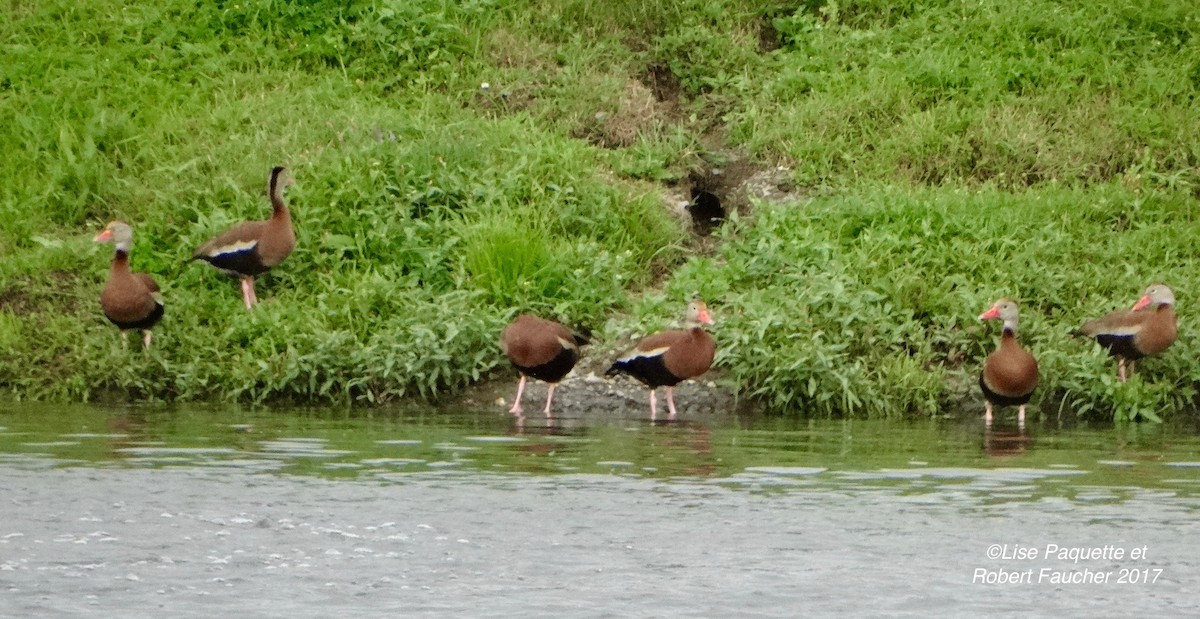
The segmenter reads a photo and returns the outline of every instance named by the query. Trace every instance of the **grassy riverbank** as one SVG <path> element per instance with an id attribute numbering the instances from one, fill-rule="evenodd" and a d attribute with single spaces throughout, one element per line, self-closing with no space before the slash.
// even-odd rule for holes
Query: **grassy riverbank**
<path id="1" fill-rule="evenodd" d="M 1114 8 L 1091 3 L 811 2 L 795 6 L 748 0 L 716 2 L 310 2 L 161 2 L 151 7 L 99 2 L 8 2 L 0 36 L 6 54 L 0 110 L 10 119 L 0 169 L 0 387 L 16 397 L 63 400 L 104 397 L 372 402 L 453 393 L 499 365 L 498 330 L 517 309 L 533 309 L 594 331 L 601 348 L 673 318 L 684 295 L 701 291 L 718 313 L 724 383 L 780 411 L 877 415 L 932 413 L 973 391 L 973 375 L 997 335 L 973 318 L 1002 293 L 1023 301 L 1023 337 L 1043 363 L 1042 408 L 1165 415 L 1192 405 L 1197 378 L 1189 299 L 1196 286 L 1197 91 L 1200 78 L 1200 22 L 1186 3 L 1147 1 Z M 298 183 L 289 193 L 301 246 L 259 285 L 265 303 L 252 314 L 241 310 L 236 286 L 187 258 L 196 245 L 231 222 L 266 214 L 265 173 L 275 164 L 289 164 Z M 1066 332 L 1084 318 L 1130 303 L 1154 279 L 1172 284 L 1180 302 L 1181 341 L 1119 389 L 1108 361 Z M 107 220 L 120 217 L 135 225 L 134 268 L 153 273 L 166 288 L 167 312 L 152 351 L 124 350 L 96 304 L 110 252 L 87 241 Z M 737 200 L 742 211 L 713 244 L 696 242 L 674 206 L 692 185 L 717 182 L 735 163 L 746 178 L 782 167 L 781 200 Z"/>
<path id="2" fill-rule="evenodd" d="M 1072 410 L 1156 414 L 1190 407 L 1200 375 L 1191 333 L 1198 325 L 1185 304 L 1180 316 L 1181 340 L 1163 356 L 1141 363 L 1138 378 L 1121 387 L 1116 381 L 1115 366 L 1090 339 L 1072 337 L 1069 331 L 1091 317 L 1134 303 L 1147 283 L 1169 280 L 1176 290 L 1189 291 L 1200 285 L 1200 243 L 1194 233 L 1198 224 L 1191 197 L 1172 194 L 1140 194 L 1118 186 L 1078 189 L 1048 186 L 1026 191 L 864 188 L 847 195 L 817 199 L 800 208 L 760 208 L 752 224 L 743 221 L 722 232 L 730 237 L 715 258 L 691 261 L 676 275 L 683 288 L 702 285 L 735 309 L 722 339 L 721 365 L 730 368 L 732 381 L 775 407 L 829 413 L 892 414 L 897 408 L 933 414 L 966 390 L 973 395 L 981 361 L 994 347 L 1000 333 L 995 323 L 982 323 L 975 318 L 1002 295 L 1021 300 L 1020 338 L 1039 360 L 1042 382 L 1034 402 L 1053 412 L 1061 403 Z"/>

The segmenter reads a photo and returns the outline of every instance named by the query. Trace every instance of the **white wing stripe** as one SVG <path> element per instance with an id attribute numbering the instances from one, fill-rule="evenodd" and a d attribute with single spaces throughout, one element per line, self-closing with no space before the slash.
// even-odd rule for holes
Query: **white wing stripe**
<path id="1" fill-rule="evenodd" d="M 239 241 L 213 249 L 207 254 L 211 257 L 215 257 L 230 254 L 234 254 L 252 250 L 257 246 L 258 240 L 249 240 L 247 241 Z"/>
<path id="2" fill-rule="evenodd" d="M 619 359 L 618 361 L 625 362 L 638 358 L 651 358 L 663 355 L 669 350 L 670 346 L 665 346 L 645 351 L 640 350 L 636 350 L 626 356 Z"/>

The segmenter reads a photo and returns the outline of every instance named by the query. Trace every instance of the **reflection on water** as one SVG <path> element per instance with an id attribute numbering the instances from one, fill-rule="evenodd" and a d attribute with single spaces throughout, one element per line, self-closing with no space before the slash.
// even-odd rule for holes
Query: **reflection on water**
<path id="1" fill-rule="evenodd" d="M 986 424 L 983 433 L 984 451 L 991 457 L 1002 457 L 1019 455 L 1026 452 L 1031 445 L 1033 440 L 1024 425 L 1008 427 L 998 425 Z"/>
<path id="2" fill-rule="evenodd" d="M 1049 424 L 984 428 L 979 419 L 903 421 L 798 420 L 731 416 L 682 419 L 665 425 L 615 417 L 514 419 L 502 412 L 168 409 L 8 405 L 0 410 L 0 616 L 214 617 L 239 616 L 596 617 L 985 616 L 1000 609 L 1026 617 L 1107 616 L 1188 616 L 1200 578 L 1192 540 L 1200 536 L 1200 444 L 1195 429 L 1168 426 L 1056 427 Z M 1024 570 L 1111 572 L 1111 586 L 992 586 L 973 582 L 979 575 Z M 1051 546 L 1143 548 L 1146 560 L 1070 562 L 1044 556 L 1033 562 L 994 558 L 1015 549 L 1046 549 Z M 1154 583 L 1118 587 L 1121 570 L 1156 570 Z M 846 605 L 860 597 L 870 604 L 859 611 Z"/>
<path id="3" fill-rule="evenodd" d="M 795 484 L 800 477 L 821 484 L 907 484 L 922 491 L 952 482 L 958 490 L 992 491 L 994 480 L 1022 482 L 999 497 L 1024 500 L 1045 495 L 1078 496 L 1080 487 L 1153 488 L 1189 496 L 1200 487 L 1200 439 L 1190 428 L 1142 425 L 1107 427 L 984 426 L 976 421 L 806 420 L 728 416 L 653 424 L 641 419 L 512 417 L 495 411 L 281 410 L 60 407 L 12 404 L 0 409 L 0 456 L 7 466 L 168 467 L 182 466 L 235 468 L 331 478 L 389 478 L 394 474 L 441 471 L 535 474 L 597 473 L 656 478 L 702 478 L 735 485 Z"/>

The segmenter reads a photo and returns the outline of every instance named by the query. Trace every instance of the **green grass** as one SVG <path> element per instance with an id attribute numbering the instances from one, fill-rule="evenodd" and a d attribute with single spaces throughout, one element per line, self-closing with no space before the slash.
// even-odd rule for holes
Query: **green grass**
<path id="1" fill-rule="evenodd" d="M 215 397 L 379 400 L 413 394 L 430 395 L 471 382 L 497 363 L 496 333 L 516 308 L 536 309 L 575 322 L 593 320 L 623 302 L 621 285 L 645 285 L 657 265 L 671 262 L 681 231 L 650 198 L 585 172 L 592 156 L 578 144 L 548 135 L 529 141 L 536 128 L 512 119 L 481 126 L 423 110 L 404 110 L 377 119 L 398 137 L 378 140 L 365 128 L 293 169 L 298 185 L 289 192 L 301 244 L 291 258 L 259 284 L 270 301 L 252 315 L 239 309 L 237 288 L 201 264 L 185 262 L 192 248 L 210 234 L 243 217 L 261 217 L 269 209 L 262 195 L 263 174 L 247 168 L 244 181 L 180 172 L 171 187 L 154 188 L 172 208 L 126 206 L 108 215 L 136 222 L 133 266 L 155 274 L 165 283 L 168 313 L 150 357 L 120 351 L 114 332 L 97 311 L 94 297 L 106 270 L 110 249 L 90 247 L 81 233 L 18 253 L 0 272 L 22 329 L 36 326 L 55 346 L 28 350 L 36 358 L 11 358 L 0 374 L 16 393 L 27 397 L 88 398 L 99 389 L 131 390 L 134 394 L 185 399 Z M 65 363 L 77 380 L 52 380 Z M 65 278 L 70 298 L 64 304 L 61 290 L 46 290 Z M 30 273 L 39 262 L 45 270 L 41 280 Z"/>
<path id="2" fill-rule="evenodd" d="M 671 284 L 677 290 L 704 287 L 720 299 L 728 318 L 717 329 L 722 346 L 717 363 L 728 368 L 730 382 L 777 410 L 824 414 L 934 414 L 956 405 L 965 391 L 973 394 L 982 359 L 996 346 L 998 328 L 975 318 L 997 298 L 1009 295 L 1021 304 L 1020 338 L 1039 360 L 1042 378 L 1033 405 L 1048 411 L 1061 406 L 1082 413 L 1148 417 L 1192 407 L 1200 374 L 1191 334 L 1199 326 L 1188 309 L 1190 292 L 1200 286 L 1200 244 L 1191 197 L 1165 193 L 1142 194 L 1117 186 L 1084 189 L 1049 187 L 1026 191 L 872 188 L 794 206 L 761 206 L 752 222 L 738 221 L 721 232 L 727 238 L 716 258 L 690 261 Z M 1074 338 L 1068 332 L 1090 318 L 1134 303 L 1149 283 L 1165 281 L 1179 291 L 1181 339 L 1163 355 L 1142 362 L 1131 384 L 1117 385 L 1114 365 L 1091 340 Z"/>
<path id="3" fill-rule="evenodd" d="M 485 9 L 452 3 L 353 4 L 341 18 L 326 20 L 328 7 L 262 2 L 199 7 L 185 2 L 153 7 L 46 4 L 9 26 L 4 38 L 17 53 L 4 105 L 18 118 L 0 174 L 11 181 L 3 191 L 0 339 L 13 344 L 0 364 L 0 385 L 22 398 L 90 399 L 114 392 L 137 398 L 329 401 L 383 401 L 411 395 L 434 396 L 477 380 L 499 362 L 496 334 L 517 309 L 530 309 L 585 325 L 624 303 L 623 286 L 639 287 L 677 260 L 683 232 L 643 186 L 607 177 L 592 148 L 544 129 L 526 117 L 483 118 L 445 88 L 460 55 L 475 45 L 459 26 Z M 264 194 L 266 172 L 277 162 L 290 165 L 299 183 L 289 191 L 300 246 L 282 267 L 259 281 L 265 304 L 250 315 L 239 308 L 237 286 L 187 258 L 198 243 L 231 223 L 270 212 Z M 120 217 L 135 225 L 134 268 L 155 274 L 165 288 L 167 311 L 153 351 L 124 350 L 95 302 L 112 250 L 86 241 L 105 220 Z"/>
<path id="4" fill-rule="evenodd" d="M 0 388 L 19 398 L 85 400 L 106 396 L 175 400 L 373 402 L 447 394 L 486 377 L 500 362 L 496 334 L 515 311 L 535 310 L 614 339 L 676 318 L 682 298 L 700 292 L 721 316 L 719 364 L 729 384 L 778 411 L 854 415 L 928 414 L 959 402 L 996 333 L 973 320 L 996 295 L 1013 295 L 1023 302 L 1023 336 L 1043 364 L 1037 404 L 1101 415 L 1160 417 L 1191 407 L 1196 389 L 1188 336 L 1199 168 L 1200 19 L 1186 2 L 955 2 L 940 0 L 773 3 L 765 0 L 650 2 L 249 1 L 128 3 L 6 0 L 1 28 L 0 113 L 9 120 L 0 149 Z M 259 283 L 264 305 L 253 313 L 241 311 L 236 286 L 188 258 L 194 246 L 232 222 L 265 215 L 264 178 L 277 163 L 290 166 L 298 184 L 289 191 L 300 243 L 295 255 Z M 722 231 L 714 255 L 693 255 L 685 226 L 666 209 L 666 189 L 731 154 L 766 167 L 782 164 L 807 202 L 788 206 L 761 204 Z M 1096 348 L 1065 334 L 1082 319 L 1129 303 L 1148 282 L 1162 279 L 1178 292 L 1183 338 L 1131 384 L 1119 388 Z M 120 217 L 135 225 L 134 267 L 154 274 L 166 288 L 167 313 L 151 353 L 123 349 L 95 302 L 111 250 L 87 242 L 105 221 Z"/>
<path id="5" fill-rule="evenodd" d="M 1150 0 L 1121 4 L 1039 1 L 1017 4 L 1001 2 L 832 2 L 779 15 L 772 21 L 783 42 L 776 71 L 760 83 L 732 124 L 734 133 L 751 151 L 796 162 L 798 179 L 805 184 L 844 184 L 845 177 L 870 179 L 893 178 L 928 184 L 987 182 L 1006 188 L 1020 188 L 1048 181 L 1101 182 L 1132 171 L 1196 181 L 1196 142 L 1183 138 L 1200 130 L 1193 100 L 1200 83 L 1200 20 L 1186 3 Z"/>

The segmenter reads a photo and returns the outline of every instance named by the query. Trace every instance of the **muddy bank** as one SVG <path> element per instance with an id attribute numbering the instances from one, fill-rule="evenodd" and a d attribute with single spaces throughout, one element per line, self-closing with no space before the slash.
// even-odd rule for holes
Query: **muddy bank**
<path id="1" fill-rule="evenodd" d="M 577 368 L 556 388 L 552 412 L 558 417 L 609 416 L 619 418 L 649 417 L 649 389 L 628 376 L 605 378 L 602 370 Z M 686 380 L 675 388 L 675 400 L 679 417 L 742 413 L 752 409 L 753 403 L 745 398 L 736 398 L 731 390 L 718 383 L 716 374 L 709 374 L 698 380 Z M 516 370 L 495 373 L 493 378 L 476 385 L 448 403 L 450 407 L 506 412 L 512 404 L 519 376 Z M 525 416 L 540 416 L 547 392 L 547 384 L 532 380 L 527 383 L 522 402 Z M 660 389 L 658 398 L 659 418 L 665 418 L 667 414 L 665 389 Z"/>

